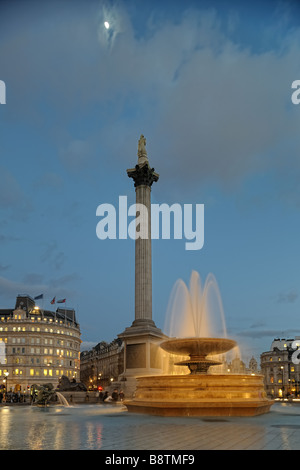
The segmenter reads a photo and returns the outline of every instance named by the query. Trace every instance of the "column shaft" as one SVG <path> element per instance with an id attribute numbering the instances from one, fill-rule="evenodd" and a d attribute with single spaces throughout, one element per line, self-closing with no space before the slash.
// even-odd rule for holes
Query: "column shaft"
<path id="1" fill-rule="evenodd" d="M 152 269 L 151 246 L 151 188 L 146 185 L 140 185 L 136 187 L 136 204 L 142 204 L 147 208 L 148 218 L 148 235 L 147 239 L 137 238 L 135 242 L 135 320 L 152 320 Z"/>

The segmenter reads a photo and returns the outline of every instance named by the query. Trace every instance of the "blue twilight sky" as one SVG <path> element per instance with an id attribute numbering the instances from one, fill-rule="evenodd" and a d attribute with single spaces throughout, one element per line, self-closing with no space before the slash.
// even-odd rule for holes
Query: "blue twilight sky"
<path id="1" fill-rule="evenodd" d="M 300 9 L 296 2 L 188 1 L 24 1 L 0 1 L 0 79 L 6 83 L 6 104 L 0 107 L 0 308 L 13 308 L 17 293 L 44 294 L 43 308 L 50 308 L 50 299 L 67 297 L 67 307 L 75 307 L 82 332 L 83 350 L 102 340 L 111 341 L 134 320 L 134 244 L 132 240 L 99 240 L 96 236 L 96 207 L 104 202 L 118 206 L 119 195 L 127 195 L 129 205 L 135 201 L 133 183 L 125 172 L 137 162 L 137 143 L 141 132 L 146 136 L 149 161 L 161 177 L 152 187 L 152 203 L 205 204 L 205 240 L 203 250 L 185 251 L 185 240 L 154 240 L 152 244 L 153 262 L 153 320 L 162 329 L 173 284 L 181 277 L 188 284 L 192 270 L 198 271 L 203 281 L 211 271 L 216 277 L 222 297 L 229 337 L 239 340 L 245 361 L 269 349 L 274 337 L 293 337 L 300 334 L 300 266 L 299 261 L 300 217 L 300 107 L 291 103 L 292 82 L 300 78 Z M 104 21 L 111 23 L 107 31 Z"/>

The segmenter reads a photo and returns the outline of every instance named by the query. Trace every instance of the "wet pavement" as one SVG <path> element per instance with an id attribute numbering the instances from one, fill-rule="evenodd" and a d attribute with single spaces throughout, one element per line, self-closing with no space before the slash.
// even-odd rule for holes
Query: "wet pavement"
<path id="1" fill-rule="evenodd" d="M 159 417 L 128 413 L 123 405 L 77 405 L 71 407 L 51 406 L 47 408 L 31 406 L 0 406 L 0 450 L 153 450 L 300 450 L 300 403 L 276 402 L 269 413 L 254 417 Z"/>

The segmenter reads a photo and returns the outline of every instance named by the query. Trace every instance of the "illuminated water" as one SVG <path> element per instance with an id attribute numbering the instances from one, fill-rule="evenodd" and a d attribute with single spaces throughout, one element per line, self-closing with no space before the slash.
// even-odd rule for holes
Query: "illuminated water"
<path id="1" fill-rule="evenodd" d="M 177 280 L 172 290 L 169 301 L 165 319 L 164 332 L 169 338 L 227 338 L 227 331 L 224 310 L 221 295 L 217 281 L 212 273 L 210 273 L 203 284 L 198 271 L 192 271 L 188 286 L 182 279 Z M 211 367 L 209 373 L 226 373 L 228 368 L 225 361 L 231 362 L 235 358 L 241 358 L 240 348 L 237 343 L 229 352 L 215 356 L 214 359 L 220 361 L 221 365 Z M 187 373 L 186 369 L 176 365 L 176 363 L 185 361 L 186 357 L 182 356 L 179 357 L 169 352 L 168 356 L 162 353 L 165 374 L 170 375 L 174 374 L 178 375 Z"/>
<path id="2" fill-rule="evenodd" d="M 81 405 L 68 407 L 52 406 L 48 408 L 40 408 L 33 406 L 0 406 L 0 450 L 7 450 L 116 450 L 141 450 L 226 449 L 283 449 L 300 450 L 300 404 L 276 403 L 268 414 L 250 418 L 195 418 L 191 417 L 169 418 L 128 413 L 124 407 L 99 404 L 93 405 Z"/>
<path id="3" fill-rule="evenodd" d="M 210 273 L 206 279 L 203 286 L 199 275 L 197 271 L 192 271 L 189 287 L 180 278 L 175 284 L 171 294 L 167 310 L 164 331 L 167 336 L 179 338 L 202 337 L 217 337 L 226 338 L 227 334 L 224 311 L 221 296 L 217 282 L 214 276 Z"/>

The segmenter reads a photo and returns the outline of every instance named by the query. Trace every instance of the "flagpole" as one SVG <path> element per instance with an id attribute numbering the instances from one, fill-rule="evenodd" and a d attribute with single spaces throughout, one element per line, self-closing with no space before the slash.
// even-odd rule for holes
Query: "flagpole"
<path id="1" fill-rule="evenodd" d="M 56 302 L 56 297 L 54 297 L 50 303 L 52 305 L 54 305 Z M 55 307 L 53 307 L 54 309 L 54 323 L 56 323 L 56 312 Z"/>

